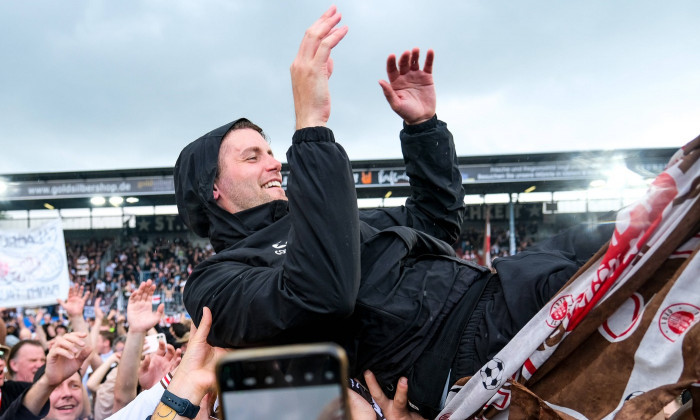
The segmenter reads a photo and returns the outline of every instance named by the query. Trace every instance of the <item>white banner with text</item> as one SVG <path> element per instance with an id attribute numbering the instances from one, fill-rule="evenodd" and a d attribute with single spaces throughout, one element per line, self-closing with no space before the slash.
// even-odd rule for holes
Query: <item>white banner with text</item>
<path id="1" fill-rule="evenodd" d="M 56 298 L 66 299 L 68 295 L 70 281 L 68 271 L 64 238 L 60 219 L 56 219 L 41 226 L 20 231 L 16 230 L 0 231 L 0 307 L 8 308 L 21 306 L 28 307 L 56 304 Z"/>

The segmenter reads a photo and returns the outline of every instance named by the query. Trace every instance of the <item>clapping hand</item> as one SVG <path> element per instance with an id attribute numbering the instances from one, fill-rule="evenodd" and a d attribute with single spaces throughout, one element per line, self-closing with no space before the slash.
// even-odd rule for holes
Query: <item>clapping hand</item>
<path id="1" fill-rule="evenodd" d="M 379 83 L 387 100 L 394 111 L 408 124 L 418 124 L 431 118 L 435 115 L 436 105 L 436 96 L 432 73 L 434 54 L 433 50 L 428 50 L 423 70 L 420 69 L 420 52 L 417 47 L 410 51 L 405 51 L 399 59 L 397 68 L 396 56 L 392 54 L 387 58 L 387 73 L 389 81 L 381 80 Z"/>
<path id="2" fill-rule="evenodd" d="M 290 68 L 296 117 L 296 129 L 317 126 L 324 126 L 330 117 L 331 103 L 328 82 L 333 70 L 333 62 L 330 56 L 332 49 L 341 41 L 348 31 L 348 26 L 336 27 L 341 19 L 341 14 L 337 12 L 336 7 L 332 6 L 310 27 L 306 31 L 297 55 Z"/>

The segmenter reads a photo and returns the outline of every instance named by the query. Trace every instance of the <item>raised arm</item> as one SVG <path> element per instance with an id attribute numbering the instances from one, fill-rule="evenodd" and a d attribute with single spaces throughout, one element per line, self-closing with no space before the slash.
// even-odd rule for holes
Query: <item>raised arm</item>
<path id="1" fill-rule="evenodd" d="M 156 311 L 152 311 L 152 297 L 156 287 L 149 280 L 140 284 L 138 289 L 132 293 L 129 299 L 127 309 L 127 317 L 129 328 L 115 382 L 114 393 L 114 412 L 118 411 L 136 397 L 137 392 L 138 373 L 145 336 L 148 330 L 158 323 L 163 313 L 164 308 L 163 303 L 159 305 Z"/>
<path id="2" fill-rule="evenodd" d="M 97 392 L 98 387 L 102 382 L 104 378 L 111 369 L 112 364 L 118 363 L 121 357 L 121 353 L 112 353 L 108 358 L 97 367 L 89 377 L 87 383 L 87 388 L 92 392 Z"/>
<path id="3" fill-rule="evenodd" d="M 328 90 L 328 78 L 332 71 L 331 51 L 348 31 L 346 27 L 336 28 L 341 17 L 333 6 L 307 30 L 291 69 L 291 75 L 298 130 L 294 134 L 287 156 L 290 169 L 287 192 L 289 216 L 251 234 L 240 247 L 269 240 L 270 230 L 277 236 L 269 251 L 230 248 L 223 250 L 197 267 L 189 278 L 184 296 L 186 307 L 198 325 L 204 305 L 212 309 L 213 323 L 209 339 L 210 344 L 223 347 L 248 346 L 290 340 L 293 334 L 309 334 L 321 324 L 332 325 L 352 314 L 359 287 L 360 272 L 359 249 L 359 221 L 354 183 L 350 162 L 343 148 L 336 142 L 332 131 L 324 127 L 330 114 L 330 96 Z M 261 263 L 250 264 L 251 260 L 260 257 Z M 259 256 L 249 257 L 249 252 L 260 252 Z"/>
<path id="4" fill-rule="evenodd" d="M 101 303 L 101 298 L 96 298 L 94 302 L 94 310 L 95 320 L 93 325 L 90 329 L 88 339 L 93 349 L 97 349 L 98 338 L 100 333 L 100 329 L 104 316 L 104 314 L 100 307 Z M 88 360 L 89 365 L 92 367 L 93 371 L 95 371 L 99 368 L 102 363 L 102 360 L 95 350 L 93 353 Z"/>
<path id="5" fill-rule="evenodd" d="M 336 46 L 348 32 L 348 26 L 336 27 L 341 19 L 341 15 L 334 6 L 326 11 L 305 33 L 297 55 L 291 66 L 290 70 L 292 81 L 297 130 L 307 127 L 325 126 L 330 116 L 331 104 L 328 82 L 333 70 L 333 61 L 330 56 L 332 48 Z"/>
<path id="6" fill-rule="evenodd" d="M 85 304 L 90 294 L 90 291 L 84 291 L 84 287 L 77 284 L 70 288 L 68 298 L 64 301 L 60 299 L 57 299 L 58 302 L 68 315 L 73 331 L 89 333 L 89 328 L 87 322 L 85 321 L 83 312 Z"/>
<path id="7" fill-rule="evenodd" d="M 401 145 L 411 188 L 411 194 L 405 205 L 400 207 L 363 211 L 360 216 L 362 220 L 379 229 L 400 225 L 410 226 L 451 243 L 459 237 L 464 211 L 464 193 L 453 139 L 444 122 L 436 119 L 436 97 L 432 74 L 434 57 L 433 50 L 428 51 L 424 66 L 420 69 L 420 52 L 418 48 L 403 53 L 397 63 L 396 56 L 390 55 L 387 60 L 388 81 L 379 82 L 390 106 L 404 121 L 404 128 L 401 132 Z"/>

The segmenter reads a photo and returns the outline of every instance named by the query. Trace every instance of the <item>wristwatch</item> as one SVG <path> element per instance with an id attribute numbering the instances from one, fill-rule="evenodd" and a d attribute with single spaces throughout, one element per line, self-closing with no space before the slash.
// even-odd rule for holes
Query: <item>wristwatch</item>
<path id="1" fill-rule="evenodd" d="M 192 404 L 189 400 L 179 397 L 175 395 L 166 389 L 163 393 L 161 400 L 161 402 L 174 410 L 178 415 L 189 418 L 194 418 L 199 413 L 200 407 Z"/>

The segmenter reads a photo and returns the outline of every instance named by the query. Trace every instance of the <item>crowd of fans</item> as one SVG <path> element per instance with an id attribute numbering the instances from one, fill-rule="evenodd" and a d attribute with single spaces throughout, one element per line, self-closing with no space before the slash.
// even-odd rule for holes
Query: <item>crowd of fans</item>
<path id="1" fill-rule="evenodd" d="M 48 413 L 48 418 L 81 419 L 104 419 L 115 413 L 114 418 L 146 418 L 155 408 L 164 388 L 168 386 L 191 338 L 191 323 L 182 306 L 182 291 L 193 268 L 213 253 L 211 246 L 195 244 L 184 238 L 156 238 L 148 241 L 134 237 L 126 238 L 76 240 L 67 242 L 66 249 L 71 286 L 69 298 L 44 308 L 1 308 L 0 339 L 0 418 L 40 418 Z M 458 255 L 466 259 L 477 259 L 474 254 L 483 242 L 483 232 L 469 228 L 455 246 Z M 507 230 L 496 230 L 492 238 L 492 258 L 503 254 L 508 249 Z M 149 334 L 163 334 L 167 340 L 144 357 L 144 337 Z M 49 367 L 48 360 L 73 362 L 77 370 L 57 375 L 56 362 Z M 30 403 L 26 402 L 38 389 L 48 397 Z M 214 412 L 214 398 L 206 400 L 202 411 Z M 527 230 L 518 230 L 519 238 L 526 238 Z M 523 239 L 520 246 L 525 247 L 531 240 Z M 46 383 L 41 376 L 49 376 L 53 381 Z"/>

